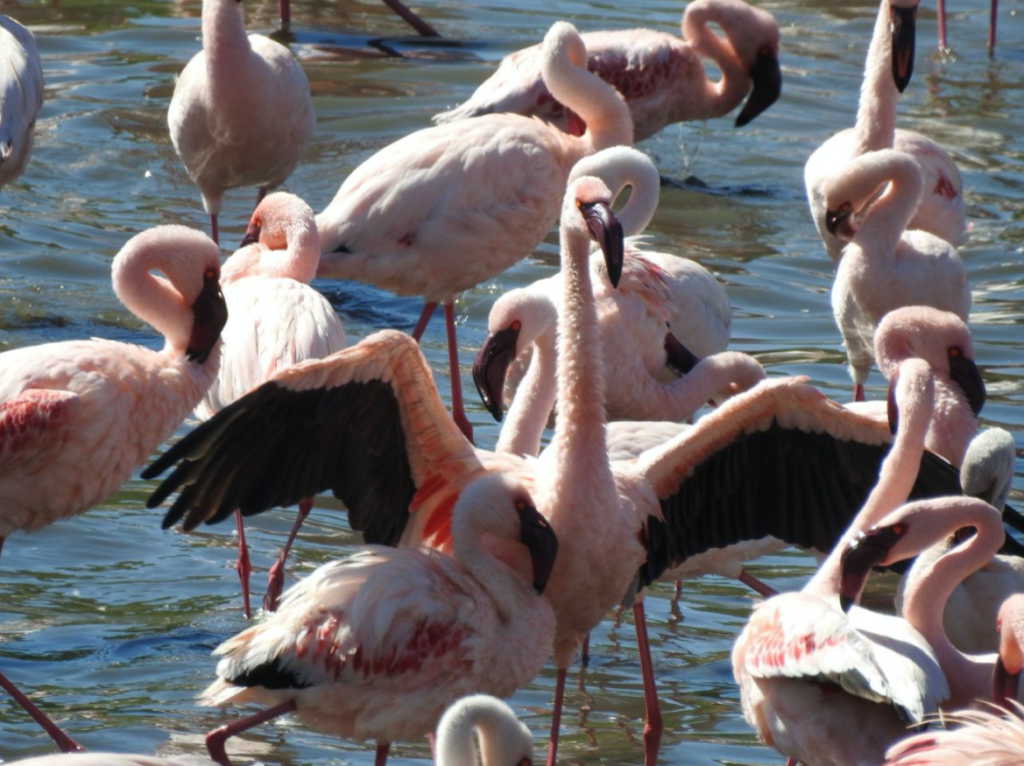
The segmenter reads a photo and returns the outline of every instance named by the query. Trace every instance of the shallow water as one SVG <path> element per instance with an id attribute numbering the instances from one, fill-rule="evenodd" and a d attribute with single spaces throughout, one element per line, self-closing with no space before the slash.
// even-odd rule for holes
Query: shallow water
<path id="1" fill-rule="evenodd" d="M 2 9 L 34 28 L 44 60 L 46 95 L 29 172 L 0 193 L 0 349 L 96 335 L 157 346 L 153 332 L 123 311 L 109 288 L 110 259 L 131 235 L 152 225 L 172 222 L 207 228 L 199 198 L 170 145 L 164 118 L 176 74 L 199 48 L 199 2 L 55 2 L 5 5 Z M 193 698 L 213 677 L 212 647 L 241 628 L 230 523 L 189 535 L 159 531 L 160 513 L 143 509 L 152 483 L 135 480 L 91 513 L 8 541 L 0 567 L 0 668 L 28 690 L 83 744 L 93 750 L 203 752 L 201 733 L 224 721 L 223 713 L 194 707 Z M 734 309 L 733 347 L 756 354 L 773 375 L 800 374 L 842 401 L 850 396 L 843 352 L 828 302 L 832 271 L 806 210 L 801 171 L 808 154 L 829 134 L 852 124 L 864 58 L 877 3 L 775 0 L 758 4 L 774 12 L 782 30 L 783 98 L 742 131 L 726 119 L 671 127 L 641 145 L 670 178 L 698 177 L 708 188 L 666 186 L 651 233 L 654 247 L 698 259 L 726 284 Z M 303 162 L 285 186 L 322 210 L 348 172 L 383 145 L 429 123 L 430 115 L 465 98 L 506 53 L 537 41 L 554 19 L 569 18 L 584 30 L 637 25 L 677 31 L 681 3 L 653 0 L 617 5 L 596 2 L 526 3 L 423 1 L 416 6 L 443 33 L 459 40 L 429 45 L 405 37 L 407 28 L 374 0 L 295 0 L 292 45 L 311 81 L 319 125 Z M 934 54 L 934 7 L 921 7 L 915 78 L 901 102 L 899 124 L 929 134 L 952 152 L 963 172 L 973 230 L 962 251 L 975 295 L 970 325 L 990 396 L 982 420 L 1009 428 L 1021 442 L 1024 358 L 1024 33 L 1019 4 L 1003 3 L 997 58 L 986 57 L 987 2 L 956 0 L 949 26 L 952 55 Z M 648 613 L 666 725 L 661 758 L 664 763 L 780 763 L 779 755 L 758 745 L 741 715 L 729 660 L 731 645 L 757 597 L 735 582 L 710 578 L 687 584 L 678 602 L 661 586 L 648 598 Z M 641 761 L 642 702 L 632 625 L 611 615 L 593 635 L 591 667 L 567 691 L 561 752 L 564 763 L 632 764 Z M 248 733 L 233 749 L 269 764 L 373 763 L 369 747 L 315 735 L 284 721 Z M 553 273 L 554 235 L 536 255 L 463 296 L 458 305 L 464 385 L 470 391 L 469 361 L 485 335 L 487 310 L 499 292 Z M 320 282 L 340 312 L 352 342 L 383 326 L 412 327 L 421 304 L 348 283 Z M 296 547 L 295 578 L 359 544 L 333 499 L 319 500 Z M 10 760 L 54 751 L 51 743 L 13 706 L 0 701 L 0 758 Z M 292 512 L 274 511 L 250 521 L 255 590 L 261 594 L 265 571 L 292 521 Z M 512 700 L 541 743 L 548 726 L 554 675 L 550 668 Z M 754 571 L 780 589 L 799 587 L 813 562 L 803 554 L 789 553 L 760 562 Z M 239 241 L 255 196 L 250 190 L 229 191 L 221 221 L 225 248 Z M 447 397 L 443 329 L 438 321 L 426 332 L 425 347 Z M 276 4 L 246 0 L 250 29 L 267 32 L 276 27 Z M 483 447 L 493 444 L 498 428 L 473 398 L 469 414 Z M 394 763 L 426 762 L 427 745 L 404 743 L 393 750 Z M 874 372 L 868 395 L 881 396 L 883 379 Z"/>

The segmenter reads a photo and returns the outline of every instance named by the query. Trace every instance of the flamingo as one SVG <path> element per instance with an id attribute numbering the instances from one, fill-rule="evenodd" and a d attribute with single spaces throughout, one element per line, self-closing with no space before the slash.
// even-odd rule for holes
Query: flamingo
<path id="1" fill-rule="evenodd" d="M 6 15 L 0 14 L 0 188 L 13 181 L 22 174 L 30 156 L 33 144 L 35 122 L 43 99 L 43 72 L 33 34 L 18 22 Z"/>
<path id="2" fill-rule="evenodd" d="M 160 226 L 130 238 L 112 262 L 112 280 L 115 293 L 131 312 L 165 336 L 164 348 L 157 352 L 137 345 L 98 339 L 52 343 L 0 353 L 0 542 L 17 530 L 32 531 L 85 511 L 118 489 L 155 448 L 169 437 L 197 403 L 216 375 L 219 361 L 218 339 L 227 315 L 218 280 L 220 265 L 217 247 L 206 236 L 181 226 Z"/>
<path id="3" fill-rule="evenodd" d="M 703 120 L 726 115 L 750 95 L 735 124 L 741 128 L 773 104 L 781 92 L 781 73 L 778 60 L 779 29 L 772 15 L 741 0 L 695 0 L 687 6 L 681 24 L 683 39 L 650 29 L 593 32 L 583 35 L 589 55 L 588 68 L 621 92 L 631 111 L 636 141 L 644 140 L 672 122 Z M 487 114 L 508 112 L 534 116 L 577 131 L 590 121 L 552 88 L 542 76 L 542 51 L 538 45 L 506 55 L 496 72 L 478 88 L 465 104 L 434 116 L 435 123 L 445 123 Z M 708 80 L 700 57 L 709 58 L 723 74 L 718 82 Z M 724 40 L 707 26 L 717 23 L 725 34 Z"/>
<path id="4" fill-rule="evenodd" d="M 944 731 L 923 733 L 897 743 L 886 755 L 884 766 L 958 766 L 967 762 L 979 766 L 1018 766 L 1024 758 L 1024 706 L 1011 700 L 1011 709 L 1002 711 L 988 710 L 966 710 L 944 715 L 943 719 L 950 728 Z"/>
<path id="5" fill-rule="evenodd" d="M 855 385 L 855 400 L 862 401 L 864 397 L 863 385 L 873 360 L 873 338 L 876 328 L 886 313 L 903 306 L 924 305 L 951 312 L 966 321 L 970 310 L 971 298 L 964 265 L 954 247 L 939 238 L 922 231 L 908 231 L 907 227 L 921 194 L 922 175 L 917 163 L 910 155 L 893 150 L 879 150 L 853 159 L 825 184 L 826 225 L 830 232 L 851 232 L 855 216 L 864 214 L 863 220 L 854 233 L 838 266 L 832 293 L 833 312 L 847 348 L 849 370 Z"/>
<path id="6" fill-rule="evenodd" d="M 204 420 L 271 376 L 276 370 L 309 359 L 321 358 L 346 347 L 344 327 L 330 303 L 308 284 L 315 276 L 320 253 L 313 212 L 306 203 L 292 194 L 278 193 L 266 197 L 255 209 L 241 248 L 226 261 L 220 274 L 230 318 L 222 333 L 224 344 L 219 375 L 195 410 L 198 417 Z M 270 612 L 275 608 L 283 586 L 285 561 L 301 524 L 312 508 L 312 500 L 301 501 L 297 519 L 279 556 L 270 571 L 264 605 Z M 243 610 L 246 618 L 250 617 L 249 578 L 251 570 L 241 514 L 236 512 L 239 549 L 237 568 L 243 590 Z"/>
<path id="7" fill-rule="evenodd" d="M 559 21 L 545 35 L 543 72 L 548 86 L 589 121 L 590 129 L 583 137 L 570 136 L 539 121 L 514 115 L 492 115 L 482 119 L 424 129 L 389 145 L 361 165 L 346 180 L 329 206 L 316 217 L 323 251 L 318 276 L 366 281 L 403 295 L 423 295 L 426 305 L 412 336 L 418 340 L 438 302 L 444 304 L 447 329 L 453 416 L 470 439 L 473 433 L 463 408 L 455 331 L 453 302 L 455 295 L 491 277 L 533 251 L 556 220 L 570 170 L 578 159 L 608 146 L 632 143 L 632 126 L 626 106 L 614 88 L 585 70 L 586 48 L 573 26 Z"/>
<path id="8" fill-rule="evenodd" d="M 533 740 L 529 729 L 517 719 L 514 712 L 505 702 L 488 695 L 472 695 L 459 700 L 447 709 L 438 724 L 436 746 L 437 755 L 435 762 L 436 766 L 481 766 L 513 766 L 530 766 L 533 761 Z M 478 731 L 482 759 L 478 758 L 473 743 L 473 730 Z"/>
<path id="9" fill-rule="evenodd" d="M 874 489 L 844 536 L 802 591 L 775 596 L 758 606 L 736 642 L 732 656 L 734 674 L 740 687 L 744 716 L 762 740 L 790 758 L 808 766 L 879 763 L 888 745 L 905 734 L 905 720 L 920 725 L 950 693 L 931 649 L 917 633 L 896 619 L 857 608 L 847 615 L 848 604 L 858 596 L 867 573 L 849 573 L 850 564 L 842 554 L 858 530 L 866 528 L 906 500 L 919 465 L 932 406 L 931 370 L 920 359 L 903 362 L 893 391 L 901 421 L 892 450 L 886 458 Z"/>
<path id="10" fill-rule="evenodd" d="M 221 705 L 260 701 L 270 709 L 215 730 L 206 737 L 210 755 L 221 766 L 231 766 L 223 745 L 228 737 L 282 714 L 291 713 L 313 728 L 340 736 L 377 740 L 377 766 L 383 766 L 392 741 L 421 737 L 433 728 L 445 707 L 466 693 L 483 692 L 505 697 L 537 675 L 549 653 L 555 622 L 550 603 L 543 597 L 559 546 L 550 526 L 534 507 L 528 486 L 509 474 L 494 473 L 483 476 L 462 490 L 451 516 L 452 555 L 409 547 L 370 546 L 351 557 L 322 566 L 285 593 L 279 610 L 257 625 L 224 642 L 214 653 L 223 656 L 217 667 L 219 679 L 203 692 L 202 704 Z"/>
<path id="11" fill-rule="evenodd" d="M 826 219 L 825 186 L 850 160 L 867 153 L 890 148 L 909 154 L 916 160 L 923 176 L 923 192 L 910 208 L 910 229 L 926 231 L 954 245 L 962 244 L 965 238 L 965 207 L 960 173 L 950 155 L 933 141 L 918 133 L 895 128 L 897 99 L 909 82 L 913 67 L 916 13 L 919 0 L 882 0 L 868 53 L 855 126 L 833 135 L 812 153 L 805 166 L 805 182 L 812 218 L 833 263 L 838 264 L 850 235 L 849 226 L 840 232 L 831 230 Z"/>
<path id="12" fill-rule="evenodd" d="M 210 216 L 213 241 L 218 242 L 218 215 L 225 190 L 245 186 L 259 186 L 258 202 L 272 188 L 281 184 L 293 172 L 316 125 L 307 77 L 286 47 L 260 35 L 246 35 L 240 0 L 203 0 L 202 31 L 204 48 L 191 59 L 178 78 L 167 114 L 172 143 L 202 197 L 205 210 Z"/>
<path id="13" fill-rule="evenodd" d="M 949 47 L 947 43 L 946 26 L 945 0 L 937 0 L 938 38 L 938 46 L 941 51 L 948 51 Z M 987 42 L 988 56 L 993 57 L 996 38 L 998 0 L 991 0 L 989 24 L 989 30 Z"/>
<path id="14" fill-rule="evenodd" d="M 627 247 L 622 276 L 616 289 L 609 284 L 599 255 L 590 257 L 591 280 L 594 285 L 605 364 L 605 407 L 609 420 L 688 420 L 702 403 L 749 388 L 764 378 L 763 367 L 750 357 L 732 351 L 699 361 L 690 352 L 703 356 L 726 348 L 732 319 L 727 294 L 711 274 L 695 262 L 665 254 L 641 251 L 635 243 Z M 484 402 L 496 419 L 501 420 L 504 389 L 513 387 L 505 378 L 510 364 L 527 357 L 526 382 L 521 386 L 522 398 L 514 400 L 496 450 L 537 455 L 542 431 L 556 400 L 555 332 L 562 278 L 560 274 L 504 294 L 494 303 L 488 320 L 489 334 L 474 363 L 473 378 Z M 632 189 L 629 201 L 617 215 L 627 235 L 641 234 L 656 210 L 660 178 L 652 162 L 643 154 L 627 147 L 612 147 L 578 162 L 570 177 L 594 175 L 604 179 L 617 195 L 628 186 Z M 665 383 L 659 375 L 665 364 L 690 373 L 684 378 Z"/>

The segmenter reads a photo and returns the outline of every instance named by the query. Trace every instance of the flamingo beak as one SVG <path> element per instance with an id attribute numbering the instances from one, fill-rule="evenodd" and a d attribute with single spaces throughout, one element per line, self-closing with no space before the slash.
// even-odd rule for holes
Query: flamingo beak
<path id="1" fill-rule="evenodd" d="M 835 236 L 851 236 L 852 230 L 845 226 L 851 217 L 853 212 L 852 206 L 846 207 L 844 204 L 844 207 L 836 210 L 826 210 L 825 225 L 828 232 Z M 839 232 L 842 227 L 842 233 Z"/>
<path id="2" fill-rule="evenodd" d="M 538 594 L 543 594 L 554 566 L 558 550 L 558 540 L 548 522 L 534 507 L 520 501 L 515 505 L 521 521 L 520 540 L 530 552 L 533 572 L 533 586 Z"/>
<path id="3" fill-rule="evenodd" d="M 742 110 L 735 120 L 735 127 L 743 127 L 771 106 L 780 97 L 782 84 L 782 75 L 780 65 L 776 53 L 765 48 L 760 54 L 748 73 L 752 81 L 752 88 L 749 96 Z"/>
<path id="4" fill-rule="evenodd" d="M 246 233 L 239 246 L 239 249 L 249 245 L 256 244 L 259 240 L 261 229 L 261 224 L 254 219 L 248 226 Z"/>
<path id="5" fill-rule="evenodd" d="M 1016 700 L 1018 695 L 1020 676 L 1020 668 L 1015 672 L 1010 672 L 1007 668 L 1001 655 L 997 659 L 993 672 L 993 688 L 992 699 L 993 703 L 1009 710 L 1008 700 Z"/>
<path id="6" fill-rule="evenodd" d="M 964 356 L 960 348 L 953 347 L 948 350 L 951 378 L 959 385 L 976 416 L 981 412 L 986 400 L 986 389 L 979 370 L 974 361 Z"/>
<path id="7" fill-rule="evenodd" d="M 913 70 L 915 50 L 915 33 L 917 6 L 910 8 L 901 8 L 890 5 L 890 26 L 892 57 L 892 78 L 897 89 L 901 94 L 910 82 Z"/>
<path id="8" fill-rule="evenodd" d="M 186 351 L 186 355 L 189 360 L 204 364 L 212 351 L 228 318 L 227 306 L 219 284 L 218 272 L 214 269 L 207 269 L 204 275 L 204 284 L 201 292 L 191 307 L 194 318 L 193 326 Z"/>
<path id="9" fill-rule="evenodd" d="M 605 262 L 610 281 L 613 287 L 617 287 L 623 267 L 624 257 L 624 237 L 621 224 L 612 212 L 609 204 L 602 202 L 580 203 L 579 208 L 582 213 L 594 240 L 599 244 L 604 255 Z"/>
<path id="10" fill-rule="evenodd" d="M 849 544 L 842 554 L 841 563 L 840 603 L 843 611 L 849 611 L 861 594 L 872 568 L 884 563 L 894 547 L 905 534 L 907 530 L 907 524 L 896 524 L 885 527 L 877 527 L 863 533 Z"/>
<path id="11" fill-rule="evenodd" d="M 667 332 L 665 339 L 664 346 L 667 356 L 666 364 L 674 373 L 680 376 L 688 374 L 702 359 L 695 355 L 676 338 L 673 333 Z"/>
<path id="12" fill-rule="evenodd" d="M 898 430 L 899 418 L 899 414 L 898 405 L 896 399 L 896 390 L 899 374 L 897 369 L 889 383 L 887 395 L 887 416 L 890 433 L 895 436 Z"/>
<path id="13" fill-rule="evenodd" d="M 518 339 L 521 326 L 517 321 L 509 327 L 489 334 L 473 363 L 473 379 L 482 402 L 498 423 L 503 419 L 503 389 L 508 367 L 515 358 Z"/>

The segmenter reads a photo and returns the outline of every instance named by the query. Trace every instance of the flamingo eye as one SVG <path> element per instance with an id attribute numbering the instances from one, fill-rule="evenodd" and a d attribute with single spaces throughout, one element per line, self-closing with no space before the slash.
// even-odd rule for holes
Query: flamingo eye
<path id="1" fill-rule="evenodd" d="M 218 275 L 216 269 L 207 269 L 204 273 L 204 279 L 208 280 L 215 279 Z"/>
<path id="2" fill-rule="evenodd" d="M 846 201 L 841 204 L 838 209 L 839 211 L 844 212 L 851 210 L 852 206 L 852 202 Z"/>
<path id="3" fill-rule="evenodd" d="M 948 353 L 949 357 L 958 357 L 962 356 L 962 349 L 954 346 L 949 348 Z"/>
<path id="4" fill-rule="evenodd" d="M 515 320 L 511 325 L 511 329 L 514 331 L 519 332 L 521 329 L 521 323 L 519 320 Z"/>
<path id="5" fill-rule="evenodd" d="M 515 503 L 515 507 L 517 511 L 523 511 L 527 509 L 528 505 L 525 501 L 521 500 L 517 500 Z"/>

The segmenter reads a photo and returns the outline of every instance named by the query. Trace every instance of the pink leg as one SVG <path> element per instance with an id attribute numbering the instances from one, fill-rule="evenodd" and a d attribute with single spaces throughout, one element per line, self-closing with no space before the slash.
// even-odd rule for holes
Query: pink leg
<path id="1" fill-rule="evenodd" d="M 992 56 L 994 52 L 994 47 L 996 42 L 997 10 L 998 0 L 991 0 L 990 20 L 990 24 L 988 40 L 988 47 L 989 55 Z"/>
<path id="2" fill-rule="evenodd" d="M 663 728 L 660 708 L 653 669 L 648 638 L 643 602 L 638 600 L 633 604 L 633 614 L 638 643 L 645 700 L 646 718 L 643 734 L 644 746 L 644 766 L 655 766 L 659 749 Z"/>
<path id="3" fill-rule="evenodd" d="M 589 665 L 590 655 L 589 651 L 590 635 L 588 632 L 583 642 L 581 653 L 581 664 L 584 669 Z"/>
<path id="4" fill-rule="evenodd" d="M 757 578 L 750 574 L 744 569 L 738 578 L 740 582 L 750 587 L 765 598 L 769 598 L 779 594 L 778 592 Z"/>
<path id="5" fill-rule="evenodd" d="M 436 761 L 436 739 L 435 735 L 433 731 L 428 731 L 427 736 L 433 762 Z"/>
<path id="6" fill-rule="evenodd" d="M 292 699 L 260 712 L 213 730 L 206 735 L 206 743 L 211 759 L 222 766 L 232 766 L 225 749 L 225 743 L 228 738 L 268 721 L 294 711 L 296 707 L 296 702 Z"/>
<path id="7" fill-rule="evenodd" d="M 465 414 L 461 383 L 461 376 L 459 368 L 454 312 L 453 304 L 445 302 L 444 307 L 448 346 L 451 383 L 452 412 L 454 420 L 469 441 L 473 443 L 473 429 Z"/>
<path id="8" fill-rule="evenodd" d="M 941 50 L 947 50 L 946 22 L 945 4 L 944 0 L 937 0 L 938 45 Z"/>
<path id="9" fill-rule="evenodd" d="M 677 601 L 681 598 L 682 586 L 682 581 L 678 578 L 675 582 L 673 600 Z"/>
<path id="10" fill-rule="evenodd" d="M 279 6 L 280 10 L 280 18 L 282 29 L 287 29 L 290 24 L 290 0 L 280 0 Z"/>
<path id="11" fill-rule="evenodd" d="M 546 766 L 556 766 L 558 740 L 566 679 L 567 672 L 567 668 L 559 668 L 557 672 L 556 688 L 552 714 L 552 722 Z"/>
<path id="12" fill-rule="evenodd" d="M 217 214 L 210 214 L 211 224 L 211 238 L 215 243 L 219 245 L 218 222 Z"/>
<path id="13" fill-rule="evenodd" d="M 375 756 L 375 766 L 386 766 L 388 756 L 390 747 L 390 743 L 378 743 Z"/>
<path id="14" fill-rule="evenodd" d="M 63 753 L 76 752 L 86 752 L 84 748 L 59 728 L 54 722 L 33 703 L 11 682 L 0 673 L 0 687 L 8 693 L 44 730 L 55 743 Z"/>
<path id="15" fill-rule="evenodd" d="M 854 389 L 854 402 L 861 402 L 865 401 L 865 392 L 863 384 L 856 383 Z"/>
<path id="16" fill-rule="evenodd" d="M 245 540 L 243 519 L 240 510 L 236 509 L 235 513 L 239 552 L 236 567 L 241 584 L 243 600 L 243 613 L 246 620 L 251 617 L 249 582 L 251 571 L 251 567 L 248 548 Z"/>
<path id="17" fill-rule="evenodd" d="M 417 33 L 424 37 L 440 37 L 440 35 L 435 29 L 407 7 L 399 0 L 382 0 L 386 5 L 417 31 Z"/>
<path id="18" fill-rule="evenodd" d="M 413 339 L 419 342 L 438 304 L 435 302 L 425 302 L 424 307 L 418 320 L 412 332 Z"/>
<path id="19" fill-rule="evenodd" d="M 314 505 L 312 499 L 307 499 L 300 502 L 297 516 L 286 542 L 273 566 L 268 574 L 268 583 L 263 602 L 264 610 L 271 612 L 276 611 L 278 599 L 283 589 L 285 563 L 297 533 Z"/>
<path id="20" fill-rule="evenodd" d="M 5 538 L 1 536 L 0 537 L 0 554 L 2 554 L 3 545 L 5 540 Z"/>

